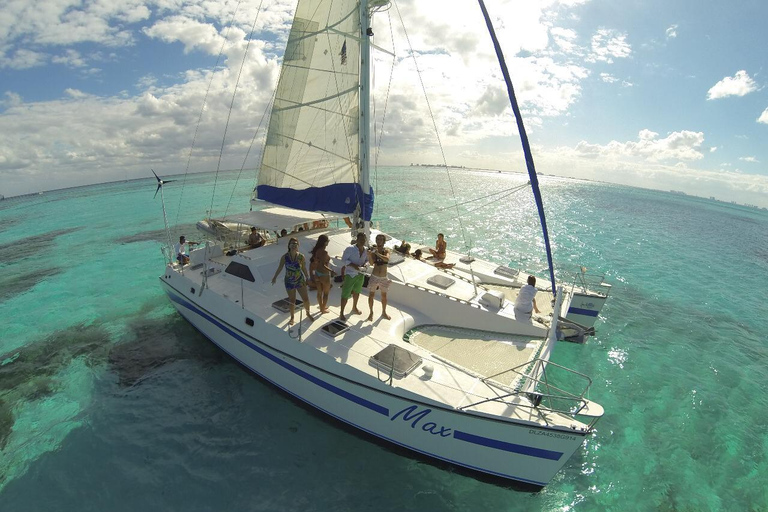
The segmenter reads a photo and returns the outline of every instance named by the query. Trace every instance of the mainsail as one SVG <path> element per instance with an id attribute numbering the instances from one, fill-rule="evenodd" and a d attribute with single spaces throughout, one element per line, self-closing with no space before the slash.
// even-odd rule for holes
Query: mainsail
<path id="1" fill-rule="evenodd" d="M 361 49 L 360 0 L 301 0 L 298 5 L 289 37 L 271 116 L 254 199 L 303 210 L 350 214 L 359 208 L 360 216 L 369 221 L 373 205 L 372 190 L 365 197 L 360 183 L 360 61 Z"/>

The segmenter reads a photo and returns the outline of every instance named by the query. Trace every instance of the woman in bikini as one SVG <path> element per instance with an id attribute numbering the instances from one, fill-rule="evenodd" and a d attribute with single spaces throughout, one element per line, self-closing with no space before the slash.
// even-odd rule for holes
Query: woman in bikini
<path id="1" fill-rule="evenodd" d="M 310 273 L 315 276 L 315 279 L 319 309 L 321 313 L 327 313 L 330 311 L 327 306 L 331 285 L 331 278 L 334 272 L 329 268 L 330 257 L 327 251 L 327 247 L 329 240 L 328 235 L 319 235 L 317 242 L 311 252 L 310 267 Z"/>
<path id="2" fill-rule="evenodd" d="M 290 325 L 294 324 L 294 316 L 296 293 L 298 291 L 304 303 L 308 319 L 312 322 L 313 318 L 310 312 L 310 305 L 306 283 L 308 275 L 303 254 L 299 253 L 299 243 L 297 239 L 293 237 L 289 240 L 288 247 L 288 252 L 281 257 L 278 268 L 271 282 L 275 284 L 277 277 L 285 266 L 284 284 L 288 295 L 290 306 Z"/>
<path id="3" fill-rule="evenodd" d="M 428 249 L 433 257 L 438 260 L 443 260 L 446 255 L 447 243 L 444 239 L 444 235 L 441 233 L 439 233 L 436 243 L 436 249 Z"/>

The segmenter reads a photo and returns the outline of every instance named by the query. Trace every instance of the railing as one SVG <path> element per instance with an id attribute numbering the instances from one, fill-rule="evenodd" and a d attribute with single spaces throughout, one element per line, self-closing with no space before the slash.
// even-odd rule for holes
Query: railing
<path id="1" fill-rule="evenodd" d="M 516 407 L 535 409 L 540 412 L 552 412 L 565 414 L 574 417 L 581 414 L 594 418 L 588 423 L 587 431 L 591 430 L 600 417 L 583 412 L 588 406 L 588 401 L 585 397 L 593 381 L 588 376 L 552 362 L 537 358 L 530 361 L 487 377 L 480 380 L 487 384 L 492 381 L 491 385 L 507 390 L 506 394 L 485 399 L 459 407 L 460 411 L 489 402 L 497 402 Z M 550 366 L 562 370 L 568 375 L 586 381 L 583 390 L 579 393 L 574 393 L 563 389 L 551 382 L 549 372 Z M 498 381 L 498 377 L 509 373 L 518 375 L 519 379 L 514 390 L 509 389 L 502 383 Z M 544 371 L 540 372 L 540 378 L 533 378 L 534 372 L 525 372 L 526 369 L 536 368 L 537 365 L 545 365 Z M 524 401 L 513 401 L 511 399 L 523 397 Z M 547 422 L 546 415 L 540 415 Z"/>
<path id="2" fill-rule="evenodd" d="M 559 279 L 564 282 L 570 283 L 572 290 L 577 287 L 608 296 L 611 289 L 611 286 L 605 283 L 605 274 L 589 274 L 583 266 L 579 272 L 564 271 L 559 277 Z"/>

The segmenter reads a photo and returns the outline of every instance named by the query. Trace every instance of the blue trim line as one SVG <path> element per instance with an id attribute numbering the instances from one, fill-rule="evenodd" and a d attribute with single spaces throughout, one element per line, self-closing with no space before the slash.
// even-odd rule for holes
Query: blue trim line
<path id="1" fill-rule="evenodd" d="M 389 410 L 385 407 L 348 392 L 316 377 L 294 366 L 252 343 L 191 304 L 173 294 L 169 293 L 170 299 L 199 315 L 228 334 L 266 358 L 301 377 L 341 397 L 385 416 L 389 417 Z"/>
<path id="2" fill-rule="evenodd" d="M 370 221 L 373 212 L 374 196 L 373 189 L 370 187 L 369 194 L 363 195 L 361 185 L 354 183 L 343 183 L 320 187 L 313 187 L 302 189 L 281 188 L 267 185 L 257 185 L 256 192 L 258 199 L 284 206 L 309 211 L 332 212 L 342 214 L 353 214 L 359 204 L 364 204 L 362 209 L 363 220 Z"/>
<path id="3" fill-rule="evenodd" d="M 270 360 L 320 386 L 364 406 L 372 405 L 374 411 L 389 416 L 389 411 L 384 407 L 342 390 L 311 375 L 293 366 L 255 345 L 192 304 L 170 292 L 166 292 L 170 299 L 200 316 L 242 343 L 256 351 Z M 471 465 L 416 448 L 370 430 L 337 415 L 317 405 L 294 393 L 250 367 L 211 338 L 207 338 L 234 359 L 254 373 L 289 394 L 336 419 L 352 426 L 371 435 L 429 457 L 484 473 L 544 487 L 547 483 L 495 471 Z M 454 438 L 497 449 L 554 460 L 558 460 L 562 453 L 556 458 L 546 455 L 559 453 L 540 449 L 507 443 L 454 430 Z"/>
<path id="4" fill-rule="evenodd" d="M 593 317 L 597 317 L 599 313 L 598 311 L 583 309 L 572 307 L 568 310 L 567 314 L 571 314 L 571 313 L 580 315 Z"/>
<path id="5" fill-rule="evenodd" d="M 563 453 L 559 452 L 536 448 L 515 444 L 475 435 L 455 430 L 454 433 L 454 438 L 463 441 L 483 446 L 520 454 L 557 461 L 562 457 Z"/>

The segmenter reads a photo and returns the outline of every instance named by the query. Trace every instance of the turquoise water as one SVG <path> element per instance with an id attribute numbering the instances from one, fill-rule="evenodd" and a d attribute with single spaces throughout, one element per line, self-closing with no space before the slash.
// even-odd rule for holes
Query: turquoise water
<path id="1" fill-rule="evenodd" d="M 597 335 L 584 345 L 559 344 L 552 359 L 594 378 L 591 396 L 607 409 L 596 432 L 547 487 L 537 494 L 493 485 L 404 456 L 343 429 L 264 384 L 217 351 L 178 316 L 162 294 L 157 278 L 164 267 L 159 245 L 165 239 L 160 199 L 153 200 L 153 179 L 59 191 L 0 202 L 0 471 L 0 502 L 3 510 L 584 510 L 768 510 L 768 372 L 767 367 L 768 213 L 672 194 L 543 176 L 541 182 L 559 273 L 584 265 L 613 284 L 612 295 L 597 324 Z M 378 171 L 375 218 L 383 229 L 412 241 L 432 242 L 437 231 L 445 232 L 450 246 L 545 275 L 546 261 L 530 190 L 464 205 L 460 222 L 455 209 L 429 214 L 453 203 L 479 197 L 525 183 L 524 176 L 470 171 L 445 172 L 437 169 L 389 168 Z M 246 208 L 252 177 L 236 182 L 237 174 L 197 175 L 169 185 L 164 192 L 175 237 L 182 232 L 195 239 L 193 224 L 209 210 L 234 213 Z"/>

